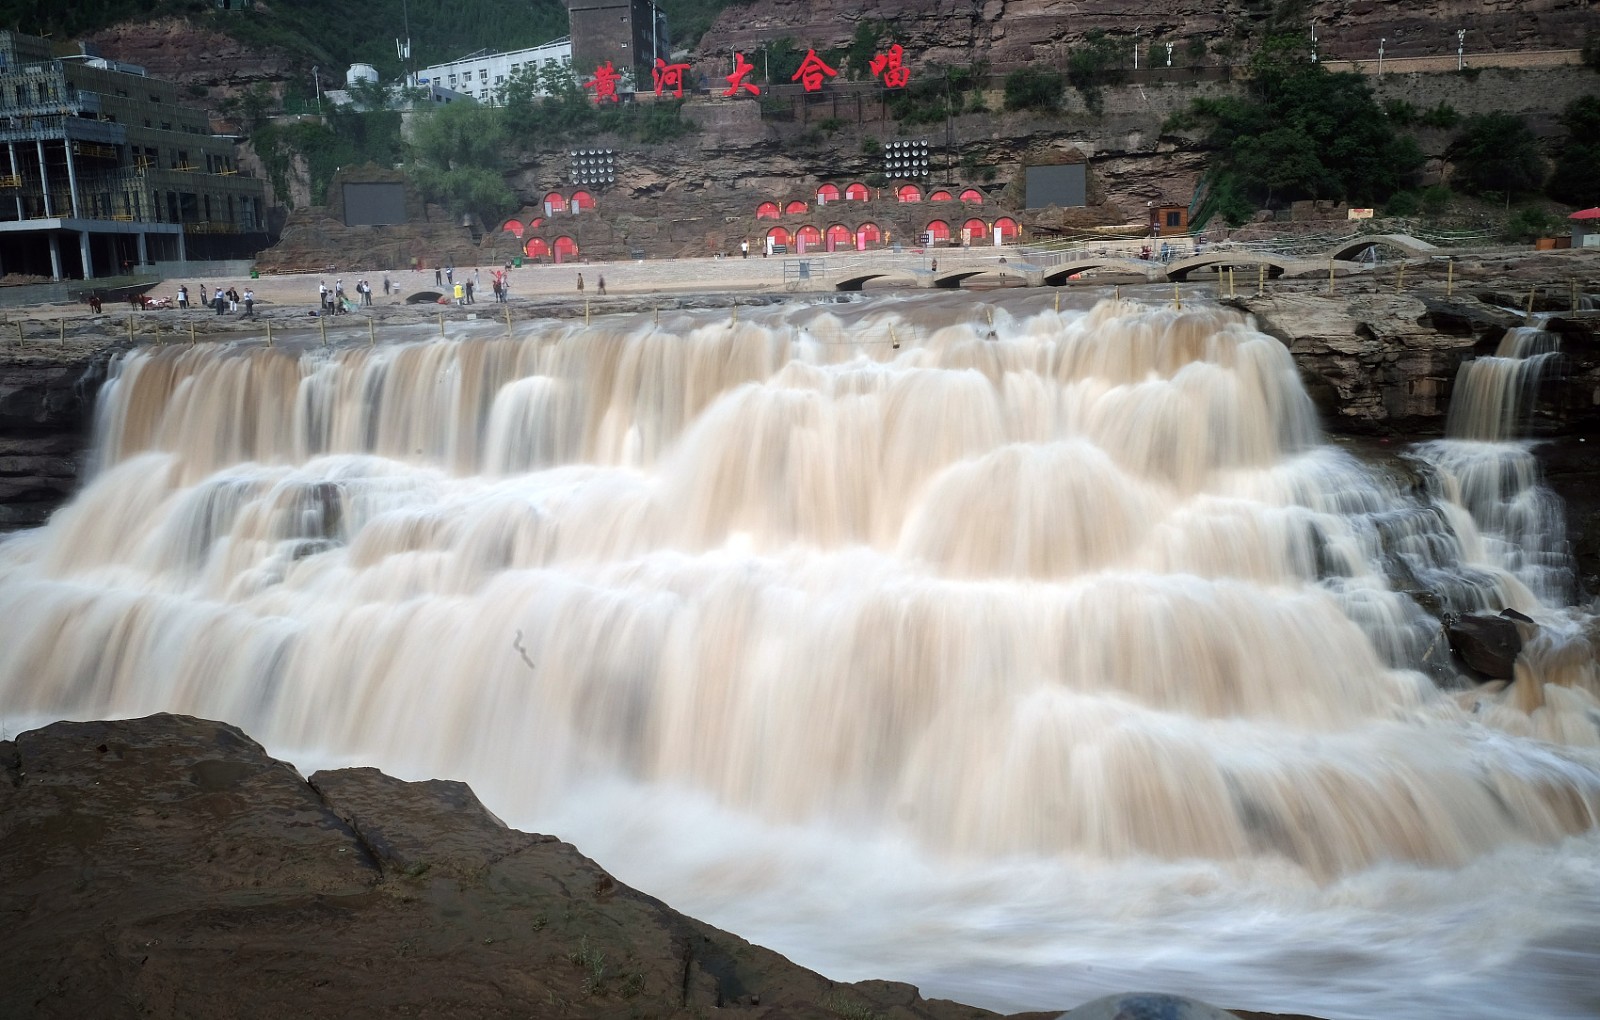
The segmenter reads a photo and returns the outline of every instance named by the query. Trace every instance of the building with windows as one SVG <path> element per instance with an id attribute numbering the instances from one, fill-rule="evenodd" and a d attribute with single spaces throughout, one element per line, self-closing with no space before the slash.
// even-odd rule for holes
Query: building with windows
<path id="1" fill-rule="evenodd" d="M 234 138 L 211 134 L 206 113 L 181 106 L 175 84 L 148 77 L 140 67 L 104 60 L 86 50 L 57 56 L 46 39 L 0 30 L 0 274 L 20 273 L 60 279 L 90 279 L 119 273 L 156 261 L 250 256 L 268 245 L 264 183 L 238 168 Z"/>
<path id="2" fill-rule="evenodd" d="M 496 102 L 499 91 L 514 73 L 559 64 L 571 66 L 572 60 L 572 41 L 569 36 L 539 46 L 508 52 L 480 51 L 449 62 L 424 68 L 417 72 L 415 84 L 429 88 L 446 101 L 451 94 L 463 95 L 484 103 Z"/>
<path id="3" fill-rule="evenodd" d="M 633 81 L 648 84 L 656 56 L 667 60 L 671 53 L 666 18 L 653 0 L 566 0 L 573 50 L 572 61 L 581 78 L 591 77 L 597 67 L 609 61 L 618 73 L 632 72 Z"/>

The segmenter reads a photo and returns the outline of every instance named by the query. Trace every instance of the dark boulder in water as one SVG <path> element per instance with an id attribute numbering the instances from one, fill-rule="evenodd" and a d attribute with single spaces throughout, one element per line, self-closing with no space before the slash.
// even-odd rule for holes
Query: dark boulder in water
<path id="1" fill-rule="evenodd" d="M 1522 649 L 1524 638 L 1521 628 L 1531 622 L 1526 616 L 1513 610 L 1507 610 L 1499 616 L 1482 613 L 1466 614 L 1447 622 L 1446 627 L 1452 649 L 1468 668 L 1486 678 L 1508 680 L 1514 679 L 1514 664 Z"/>

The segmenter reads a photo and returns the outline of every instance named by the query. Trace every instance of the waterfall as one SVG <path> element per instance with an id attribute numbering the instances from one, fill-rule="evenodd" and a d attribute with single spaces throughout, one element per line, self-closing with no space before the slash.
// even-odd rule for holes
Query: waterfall
<path id="1" fill-rule="evenodd" d="M 1121 301 L 1053 312 L 1040 298 L 937 297 L 772 309 L 735 319 L 685 313 L 466 331 L 386 345 L 145 347 L 122 356 L 101 397 L 92 481 L 46 528 L 0 543 L 0 710 L 9 720 L 181 712 L 228 720 L 299 763 L 361 762 L 408 777 L 464 778 L 510 823 L 557 832 L 645 890 L 839 977 L 892 977 L 999 1008 L 1067 1007 L 1118 976 L 1244 1006 L 1366 1016 L 1394 1006 L 1458 1016 L 1499 1015 L 1501 975 L 1516 973 L 1523 1008 L 1553 1017 L 1582 1003 L 1528 957 L 1578 938 L 1600 897 L 1593 866 L 1600 795 L 1600 685 L 1582 656 L 1549 675 L 1537 700 L 1422 673 L 1439 629 L 1415 591 L 1558 622 L 1540 516 L 1507 463 L 1483 478 L 1433 462 L 1439 499 L 1324 442 L 1288 352 L 1241 317 L 1215 308 L 1158 309 Z M 1454 984 L 1429 981 L 1466 961 L 1474 973 Z"/>

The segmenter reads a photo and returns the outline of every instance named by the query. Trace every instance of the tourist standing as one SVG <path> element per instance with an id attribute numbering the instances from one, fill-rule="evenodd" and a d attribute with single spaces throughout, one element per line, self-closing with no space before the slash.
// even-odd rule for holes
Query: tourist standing
<path id="1" fill-rule="evenodd" d="M 599 295 L 602 296 L 606 295 L 606 285 L 604 276 L 602 274 L 597 277 L 597 290 Z"/>
<path id="2" fill-rule="evenodd" d="M 178 289 L 178 307 L 181 309 L 189 309 L 189 293 L 186 285 L 181 285 Z"/>
<path id="3" fill-rule="evenodd" d="M 254 299 L 253 290 L 248 285 L 243 295 L 243 301 L 245 308 L 244 317 L 253 317 L 253 309 Z"/>
<path id="4" fill-rule="evenodd" d="M 458 306 L 464 305 L 464 288 L 462 283 L 456 283 L 452 285 L 453 287 L 453 293 L 454 303 Z"/>
<path id="5" fill-rule="evenodd" d="M 443 286 L 442 271 L 439 267 L 435 267 L 435 286 Z"/>
<path id="6" fill-rule="evenodd" d="M 328 311 L 329 305 L 328 289 L 325 281 L 319 281 L 319 309 L 320 313 L 324 314 Z"/>
<path id="7" fill-rule="evenodd" d="M 226 303 L 224 293 L 220 286 L 216 286 L 212 301 L 215 312 L 219 316 L 224 314 Z"/>
<path id="8" fill-rule="evenodd" d="M 577 274 L 576 287 L 578 293 L 583 293 L 584 289 L 584 281 L 581 272 Z"/>
<path id="9" fill-rule="evenodd" d="M 466 304 L 475 304 L 475 284 L 473 279 L 469 278 L 464 281 L 464 295 Z"/>

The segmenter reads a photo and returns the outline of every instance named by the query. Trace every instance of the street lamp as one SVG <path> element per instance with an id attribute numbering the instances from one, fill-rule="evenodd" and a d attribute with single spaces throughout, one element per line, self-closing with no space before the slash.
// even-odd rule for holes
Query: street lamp
<path id="1" fill-rule="evenodd" d="M 316 101 L 318 115 L 320 116 L 322 112 L 320 86 L 319 68 L 313 65 L 314 85 L 314 93 Z"/>
<path id="2" fill-rule="evenodd" d="M 1318 62 L 1318 57 L 1317 48 L 1318 38 L 1316 32 L 1316 21 L 1312 19 L 1310 31 L 1310 41 L 1311 49 L 1310 60 L 1314 63 Z"/>
<path id="3" fill-rule="evenodd" d="M 1166 65 L 1169 69 L 1172 65 L 1173 52 L 1175 44 L 1172 42 L 1168 42 L 1165 44 L 1166 54 Z"/>
<path id="4" fill-rule="evenodd" d="M 1466 33 L 1466 29 L 1460 29 L 1456 32 L 1458 40 L 1458 71 L 1464 70 L 1464 38 Z"/>
<path id="5" fill-rule="evenodd" d="M 1378 56 L 1378 69 L 1377 73 L 1379 78 L 1381 78 L 1383 71 L 1384 48 L 1386 43 L 1386 38 L 1380 38 L 1380 44 Z"/>

